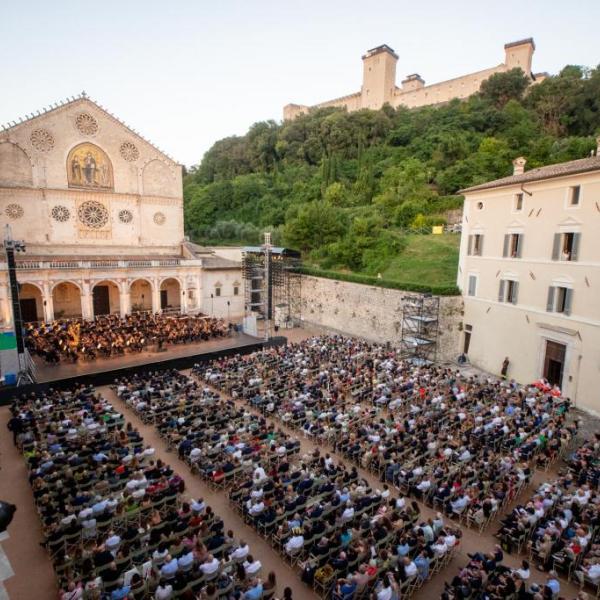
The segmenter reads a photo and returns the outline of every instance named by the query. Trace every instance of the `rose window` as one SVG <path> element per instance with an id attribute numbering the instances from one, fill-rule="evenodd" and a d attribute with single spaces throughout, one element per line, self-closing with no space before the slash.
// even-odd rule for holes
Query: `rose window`
<path id="1" fill-rule="evenodd" d="M 162 212 L 158 212 L 154 214 L 153 221 L 154 219 L 155 224 L 159 225 L 163 225 L 165 223 L 166 219 L 165 215 Z"/>
<path id="2" fill-rule="evenodd" d="M 93 116 L 88 113 L 83 112 L 77 115 L 75 122 L 77 128 L 82 134 L 87 135 L 93 135 L 97 133 L 98 129 L 98 125 L 97 121 Z"/>
<path id="3" fill-rule="evenodd" d="M 128 224 L 126 223 L 131 223 L 133 219 L 133 215 L 131 211 L 127 210 L 121 210 L 119 213 L 119 220 L 123 223 Z"/>
<path id="4" fill-rule="evenodd" d="M 5 209 L 5 213 L 9 218 L 14 220 L 19 219 L 24 216 L 24 209 L 18 204 L 8 204 Z"/>
<path id="5" fill-rule="evenodd" d="M 30 136 L 30 140 L 33 147 L 37 150 L 41 152 L 47 152 L 51 150 L 54 146 L 54 139 L 52 135 L 48 130 L 44 129 L 36 129 L 31 132 Z"/>
<path id="6" fill-rule="evenodd" d="M 121 144 L 120 149 L 120 153 L 123 159 L 131 162 L 137 160 L 139 157 L 139 151 L 137 147 L 132 142 L 126 141 Z"/>
<path id="7" fill-rule="evenodd" d="M 69 220 L 70 216 L 70 210 L 66 207 L 61 205 L 57 205 L 52 208 L 51 214 L 53 219 L 59 222 L 65 222 Z"/>
<path id="8" fill-rule="evenodd" d="M 82 203 L 78 210 L 78 217 L 80 222 L 84 225 L 90 228 L 97 229 L 104 227 L 108 223 L 109 217 L 108 211 L 101 203 L 94 201 L 87 201 Z"/>

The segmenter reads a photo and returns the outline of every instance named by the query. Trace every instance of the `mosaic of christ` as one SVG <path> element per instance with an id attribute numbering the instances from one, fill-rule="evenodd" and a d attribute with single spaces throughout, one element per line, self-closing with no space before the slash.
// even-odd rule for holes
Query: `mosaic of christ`
<path id="1" fill-rule="evenodd" d="M 67 161 L 67 170 L 69 187 L 77 187 L 101 189 L 113 189 L 113 177 L 112 166 L 105 152 L 93 144 L 89 143 L 82 143 L 72 149 L 69 154 Z"/>

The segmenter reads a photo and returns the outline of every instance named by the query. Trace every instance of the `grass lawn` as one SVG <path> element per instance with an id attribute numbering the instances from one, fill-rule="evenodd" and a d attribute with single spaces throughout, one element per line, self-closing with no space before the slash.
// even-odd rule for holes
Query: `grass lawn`
<path id="1" fill-rule="evenodd" d="M 433 285 L 454 285 L 456 281 L 460 240 L 460 234 L 428 235 L 415 235 L 407 235 L 408 244 L 405 250 L 393 260 L 389 267 L 382 274 L 383 278 L 397 281 Z"/>

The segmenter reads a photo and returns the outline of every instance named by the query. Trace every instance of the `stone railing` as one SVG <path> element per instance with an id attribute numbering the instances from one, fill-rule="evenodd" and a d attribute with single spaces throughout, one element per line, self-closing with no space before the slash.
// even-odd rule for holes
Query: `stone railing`
<path id="1" fill-rule="evenodd" d="M 174 258 L 169 259 L 149 260 L 97 260 L 87 261 L 83 260 L 79 261 L 65 260 L 41 261 L 29 260 L 17 262 L 17 269 L 27 271 L 48 269 L 53 270 L 96 269 L 116 269 L 139 268 L 191 267 L 198 267 L 203 265 L 201 259 L 189 260 Z M 0 270 L 6 270 L 6 263 L 0 262 Z"/>

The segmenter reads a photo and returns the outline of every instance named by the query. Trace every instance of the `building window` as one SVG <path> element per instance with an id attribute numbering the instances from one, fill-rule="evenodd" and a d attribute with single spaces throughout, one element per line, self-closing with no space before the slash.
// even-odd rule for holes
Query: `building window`
<path id="1" fill-rule="evenodd" d="M 221 287 L 215 287 L 215 295 L 216 297 L 220 297 L 221 295 Z"/>
<path id="2" fill-rule="evenodd" d="M 504 236 L 503 257 L 517 258 L 521 258 L 522 247 L 523 243 L 523 234 L 507 234 Z"/>
<path id="3" fill-rule="evenodd" d="M 234 296 L 238 296 L 239 294 L 239 288 L 238 286 L 234 286 L 233 289 L 233 294 Z"/>
<path id="4" fill-rule="evenodd" d="M 580 194 L 581 188 L 578 184 L 577 186 L 570 186 L 569 191 L 568 200 L 569 206 L 578 206 L 580 203 Z"/>
<path id="5" fill-rule="evenodd" d="M 552 260 L 571 261 L 577 261 L 581 235 L 580 233 L 569 232 L 567 233 L 557 233 L 554 235 L 552 255 Z"/>
<path id="6" fill-rule="evenodd" d="M 518 292 L 518 288 L 519 284 L 518 281 L 507 279 L 500 280 L 499 288 L 498 301 L 508 303 L 517 304 Z"/>
<path id="7" fill-rule="evenodd" d="M 468 237 L 468 247 L 467 254 L 475 256 L 482 256 L 483 242 L 483 234 L 473 234 Z"/>
<path id="8" fill-rule="evenodd" d="M 515 211 L 522 211 L 523 209 L 524 194 L 523 193 L 519 193 L 515 195 Z"/>
<path id="9" fill-rule="evenodd" d="M 571 314 L 571 310 L 573 294 L 573 290 L 569 288 L 561 286 L 550 286 L 548 289 L 547 304 L 547 311 L 561 313 L 567 315 L 567 316 Z"/>
<path id="10" fill-rule="evenodd" d="M 469 275 L 468 282 L 468 296 L 476 296 L 477 280 L 477 276 L 475 275 Z"/>

